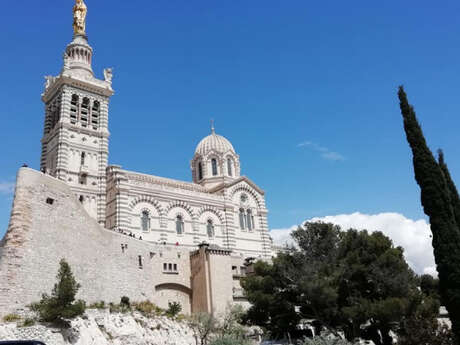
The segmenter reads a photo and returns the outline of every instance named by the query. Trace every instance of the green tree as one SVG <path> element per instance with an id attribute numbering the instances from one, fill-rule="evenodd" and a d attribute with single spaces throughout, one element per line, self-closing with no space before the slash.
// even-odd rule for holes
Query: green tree
<path id="1" fill-rule="evenodd" d="M 451 345 L 453 342 L 453 334 L 451 330 L 444 325 L 440 325 L 437 319 L 439 310 L 439 302 L 435 294 L 434 297 L 421 293 L 414 295 L 409 306 L 409 313 L 402 321 L 398 330 L 398 345 Z"/>
<path id="2" fill-rule="evenodd" d="M 365 231 L 348 230 L 340 243 L 338 259 L 340 267 L 338 298 L 338 303 L 344 329 L 347 339 L 352 340 L 360 336 L 362 327 L 366 324 L 366 336 L 378 344 L 392 344 L 392 339 L 389 332 L 396 329 L 397 324 L 405 314 L 408 301 L 411 295 L 417 291 L 417 281 L 414 274 L 405 261 L 402 248 L 393 246 L 392 241 L 379 231 L 371 234 Z"/>
<path id="3" fill-rule="evenodd" d="M 291 280 L 285 279 L 286 275 L 284 269 L 288 266 L 284 261 L 290 259 L 289 255 L 281 254 L 271 264 L 261 261 L 254 263 L 254 274 L 247 277 L 242 280 L 242 286 L 245 290 L 249 301 L 252 304 L 243 320 L 247 324 L 260 326 L 270 333 L 272 337 L 277 338 L 285 337 L 287 333 L 295 331 L 297 325 L 299 320 L 299 315 L 295 312 L 296 300 L 296 295 L 295 286 Z"/>
<path id="4" fill-rule="evenodd" d="M 373 340 L 375 344 L 392 344 L 390 331 L 395 330 L 399 322 L 406 313 L 411 295 L 417 292 L 417 279 L 405 261 L 402 248 L 394 247 L 390 239 L 379 232 L 370 234 L 366 231 L 350 230 L 344 233 L 337 225 L 320 223 L 307 223 L 292 234 L 297 245 L 288 253 L 281 254 L 273 260 L 273 264 L 258 261 L 254 266 L 255 274 L 244 279 L 242 284 L 252 305 L 246 316 L 248 321 L 268 329 L 273 334 L 283 336 L 283 330 L 294 334 L 299 319 L 315 319 L 321 328 L 325 328 L 337 335 L 340 329 L 344 331 L 347 339 L 351 341 L 360 336 Z"/>
<path id="5" fill-rule="evenodd" d="M 76 281 L 69 265 L 63 258 L 60 262 L 60 267 L 57 276 L 57 282 L 54 286 L 50 297 L 49 295 L 43 293 L 41 301 L 33 305 L 33 309 L 37 310 L 42 320 L 48 322 L 53 322 L 59 324 L 66 324 L 65 319 L 70 319 L 83 314 L 85 310 L 85 302 L 81 300 L 75 301 L 75 297 L 80 286 Z"/>
<path id="6" fill-rule="evenodd" d="M 432 234 L 432 242 L 435 260 L 439 277 L 440 296 L 447 309 L 452 323 L 453 331 L 456 337 L 456 344 L 460 344 L 460 222 L 460 204 L 457 190 L 451 178 L 443 157 L 442 152 L 437 162 L 427 145 L 421 128 L 417 120 L 414 109 L 409 103 L 404 89 L 400 85 L 398 93 L 406 137 L 412 151 L 415 178 L 421 190 L 421 201 L 425 214 L 429 217 Z"/>
<path id="7" fill-rule="evenodd" d="M 179 314 L 182 310 L 182 307 L 180 303 L 176 302 L 168 302 L 168 308 L 166 311 L 166 315 L 170 317 L 174 317 Z"/>
<path id="8" fill-rule="evenodd" d="M 189 320 L 188 324 L 192 331 L 197 345 L 207 345 L 209 339 L 211 335 L 215 332 L 217 325 L 217 319 L 213 315 L 206 313 L 202 312 L 198 312 L 193 314 Z"/>
<path id="9" fill-rule="evenodd" d="M 428 296 L 430 296 L 436 299 L 436 300 L 440 300 L 439 291 L 439 280 L 428 274 L 423 274 L 420 278 L 420 288 L 423 293 Z"/>

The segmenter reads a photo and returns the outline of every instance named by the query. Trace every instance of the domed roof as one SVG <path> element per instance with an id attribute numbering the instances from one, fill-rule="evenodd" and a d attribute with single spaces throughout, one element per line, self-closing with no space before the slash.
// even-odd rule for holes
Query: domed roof
<path id="1" fill-rule="evenodd" d="M 214 128 L 212 128 L 212 133 L 208 136 L 201 140 L 196 149 L 195 154 L 205 155 L 211 151 L 215 151 L 219 153 L 225 153 L 229 151 L 236 153 L 232 145 L 229 140 L 222 136 L 216 134 Z"/>

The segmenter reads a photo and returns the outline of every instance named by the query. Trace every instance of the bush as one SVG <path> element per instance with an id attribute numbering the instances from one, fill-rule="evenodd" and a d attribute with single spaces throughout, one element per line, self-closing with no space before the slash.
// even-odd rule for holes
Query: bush
<path id="1" fill-rule="evenodd" d="M 37 311 L 43 321 L 50 322 L 57 324 L 68 324 L 63 320 L 73 318 L 82 315 L 84 312 L 86 307 L 85 302 L 81 300 L 75 302 L 75 296 L 80 286 L 76 281 L 69 265 L 63 258 L 60 262 L 60 268 L 57 275 L 58 282 L 54 285 L 51 295 L 43 294 L 40 302 L 31 305 L 31 309 Z"/>
<path id="2" fill-rule="evenodd" d="M 192 331 L 197 345 L 206 345 L 209 338 L 211 334 L 215 332 L 217 324 L 217 320 L 213 315 L 203 312 L 199 312 L 192 315 L 189 320 L 188 324 Z"/>
<path id="3" fill-rule="evenodd" d="M 168 304 L 168 308 L 166 312 L 166 315 L 170 317 L 174 317 L 179 314 L 182 310 L 182 307 L 180 303 L 176 302 L 169 302 Z"/>
<path id="4" fill-rule="evenodd" d="M 94 303 L 89 306 L 88 308 L 91 309 L 105 309 L 106 307 L 106 305 L 104 301 L 100 301 L 95 303 Z"/>
<path id="5" fill-rule="evenodd" d="M 237 337 L 231 336 L 227 336 L 219 338 L 213 340 L 208 344 L 210 345 L 250 345 L 251 343 L 249 340 Z"/>
<path id="6" fill-rule="evenodd" d="M 298 341 L 298 345 L 353 345 L 353 344 L 343 339 L 337 338 L 333 338 L 321 336 L 315 336 L 317 337 L 309 338 L 306 337 L 301 340 Z"/>
<path id="7" fill-rule="evenodd" d="M 148 300 L 140 302 L 136 303 L 133 302 L 132 305 L 135 309 L 145 316 L 147 317 L 152 316 L 156 316 L 164 314 L 164 310 L 160 308 Z"/>
<path id="8" fill-rule="evenodd" d="M 130 302 L 129 297 L 125 296 L 122 296 L 121 298 L 120 305 L 126 307 L 130 307 Z"/>
<path id="9" fill-rule="evenodd" d="M 242 318 L 244 314 L 243 308 L 239 305 L 235 305 L 233 306 L 229 306 L 224 314 L 219 318 L 219 322 L 217 323 L 216 332 L 222 338 L 243 339 L 247 330 L 242 326 Z"/>
<path id="10" fill-rule="evenodd" d="M 177 314 L 176 321 L 181 322 L 187 319 L 187 317 L 183 314 L 179 314 L 178 316 Z"/>
<path id="11" fill-rule="evenodd" d="M 36 321 L 34 318 L 26 318 L 23 323 L 22 326 L 23 327 L 30 327 L 35 325 Z"/>
<path id="12" fill-rule="evenodd" d="M 8 314 L 3 317 L 3 321 L 6 322 L 15 322 L 21 319 L 21 318 L 18 314 L 10 313 L 12 314 Z"/>

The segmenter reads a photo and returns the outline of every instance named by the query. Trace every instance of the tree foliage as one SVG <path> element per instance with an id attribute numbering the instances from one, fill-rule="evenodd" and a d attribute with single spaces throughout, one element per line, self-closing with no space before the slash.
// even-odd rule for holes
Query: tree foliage
<path id="1" fill-rule="evenodd" d="M 217 323 L 217 319 L 213 315 L 203 312 L 199 312 L 193 314 L 189 320 L 188 325 L 192 329 L 196 343 L 196 345 L 207 345 L 208 341 L 210 337 L 216 329 Z"/>
<path id="2" fill-rule="evenodd" d="M 453 334 L 451 330 L 444 325 L 440 325 L 438 321 L 439 301 L 436 294 L 429 295 L 422 292 L 412 297 L 410 302 L 407 315 L 402 320 L 398 332 L 398 345 L 453 345 Z"/>
<path id="3" fill-rule="evenodd" d="M 352 345 L 354 344 L 342 339 L 336 337 L 316 336 L 317 337 L 309 338 L 303 338 L 300 342 L 299 340 L 298 345 Z"/>
<path id="4" fill-rule="evenodd" d="M 176 302 L 169 302 L 168 304 L 168 308 L 166 311 L 166 315 L 168 315 L 170 317 L 174 317 L 178 315 L 182 310 L 182 307 L 180 303 Z"/>
<path id="5" fill-rule="evenodd" d="M 246 334 L 246 330 L 242 324 L 242 319 L 245 313 L 241 305 L 229 305 L 225 313 L 221 315 L 217 323 L 216 327 L 215 332 L 219 338 L 234 339 L 232 340 L 244 339 Z"/>
<path id="6" fill-rule="evenodd" d="M 69 265 L 63 258 L 60 262 L 60 267 L 57 276 L 57 283 L 55 284 L 50 296 L 46 294 L 42 294 L 42 299 L 32 307 L 39 313 L 40 317 L 43 321 L 56 323 L 59 324 L 66 324 L 65 320 L 73 318 L 83 314 L 85 310 L 85 302 L 81 300 L 75 301 L 75 297 L 80 286 L 76 281 Z"/>
<path id="7" fill-rule="evenodd" d="M 401 85 L 398 93 L 406 137 L 412 151 L 415 178 L 421 190 L 421 202 L 425 213 L 429 218 L 431 226 L 434 255 L 439 275 L 439 289 L 442 300 L 448 310 L 457 344 L 460 344 L 460 200 L 456 187 L 452 180 L 441 151 L 437 162 L 427 145 L 421 128 L 417 120 L 414 108 L 409 104 L 406 93 Z"/>
<path id="8" fill-rule="evenodd" d="M 401 319 L 407 314 L 411 296 L 418 293 L 416 277 L 405 261 L 402 248 L 393 246 L 391 240 L 380 232 L 371 233 L 350 229 L 344 233 L 339 226 L 322 222 L 308 223 L 291 234 L 296 244 L 289 253 L 280 254 L 272 263 L 257 262 L 254 267 L 256 273 L 244 279 L 242 284 L 252 305 L 246 316 L 248 322 L 264 327 L 275 336 L 283 336 L 286 331 L 295 334 L 299 319 L 315 319 L 320 327 L 336 333 L 338 329 L 343 330 L 347 339 L 351 341 L 360 336 L 373 340 L 375 344 L 392 344 L 390 332 L 396 329 Z"/>

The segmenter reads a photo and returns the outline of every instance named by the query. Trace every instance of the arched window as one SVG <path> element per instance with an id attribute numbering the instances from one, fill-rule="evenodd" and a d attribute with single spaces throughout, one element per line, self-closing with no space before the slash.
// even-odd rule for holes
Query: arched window
<path id="1" fill-rule="evenodd" d="M 217 167 L 217 161 L 214 157 L 211 162 L 212 166 L 212 172 L 213 176 L 217 176 L 218 172 Z"/>
<path id="2" fill-rule="evenodd" d="M 249 231 L 253 230 L 254 228 L 254 218 L 251 210 L 247 210 L 247 226 Z"/>
<path id="3" fill-rule="evenodd" d="M 91 115 L 91 123 L 93 127 L 93 129 L 98 129 L 100 110 L 100 104 L 98 101 L 94 101 L 92 108 Z"/>
<path id="4" fill-rule="evenodd" d="M 176 218 L 176 233 L 180 235 L 184 233 L 184 224 L 183 217 L 180 215 L 179 214 Z"/>
<path id="5" fill-rule="evenodd" d="M 88 123 L 89 109 L 89 105 L 90 101 L 89 98 L 84 97 L 81 107 L 81 112 L 80 117 L 81 125 L 84 127 L 86 127 Z"/>
<path id="6" fill-rule="evenodd" d="M 203 178 L 203 169 L 202 164 L 200 161 L 198 164 L 198 180 L 202 180 Z"/>
<path id="7" fill-rule="evenodd" d="M 227 164 L 228 176 L 233 176 L 232 161 L 229 157 L 229 159 L 227 159 Z"/>
<path id="8" fill-rule="evenodd" d="M 214 225 L 212 220 L 210 218 L 207 222 L 207 234 L 209 238 L 215 237 L 214 236 Z"/>
<path id="9" fill-rule="evenodd" d="M 149 231 L 150 229 L 150 221 L 149 212 L 147 211 L 143 211 L 142 213 L 141 220 L 142 230 L 145 231 Z"/>
<path id="10" fill-rule="evenodd" d="M 239 215 L 240 229 L 244 230 L 246 227 L 246 216 L 245 211 L 242 207 L 239 211 Z"/>
<path id="11" fill-rule="evenodd" d="M 70 120 L 72 124 L 75 124 L 77 121 L 78 107 L 79 99 L 78 95 L 73 94 L 72 97 L 71 101 L 70 114 Z"/>
<path id="12" fill-rule="evenodd" d="M 79 198 L 79 202 L 82 203 L 83 203 L 84 199 L 83 195 L 80 195 Z"/>
<path id="13" fill-rule="evenodd" d="M 81 155 L 81 165 L 84 166 L 85 164 L 86 153 L 84 152 L 82 152 Z"/>

